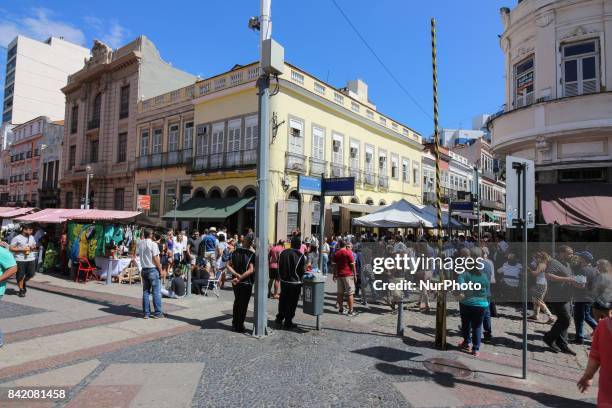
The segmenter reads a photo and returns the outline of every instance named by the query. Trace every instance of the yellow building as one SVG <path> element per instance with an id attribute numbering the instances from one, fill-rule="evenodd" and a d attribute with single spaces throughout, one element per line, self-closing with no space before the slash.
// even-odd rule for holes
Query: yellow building
<path id="1" fill-rule="evenodd" d="M 318 197 L 300 196 L 297 191 L 298 175 L 335 177 L 354 176 L 356 180 L 354 197 L 327 197 L 326 232 L 344 232 L 350 229 L 350 218 L 402 198 L 420 204 L 421 190 L 421 137 L 411 129 L 378 112 L 368 98 L 366 84 L 360 80 L 350 81 L 345 89 L 337 89 L 290 64 L 286 64 L 285 73 L 271 83 L 273 93 L 270 102 L 272 132 L 270 150 L 270 241 L 284 237 L 298 226 L 306 237 L 318 229 Z M 137 188 L 144 194 L 143 185 L 159 185 L 159 207 L 168 210 L 171 195 L 164 187 L 183 186 L 181 198 L 186 198 L 188 185 L 192 196 L 210 199 L 251 197 L 255 195 L 258 129 L 256 81 L 259 75 L 258 63 L 236 67 L 227 72 L 198 82 L 194 85 L 142 102 L 139 107 L 140 161 L 149 162 L 151 154 L 167 154 L 169 127 L 173 122 L 181 122 L 177 144 L 172 136 L 172 148 L 194 154 L 190 161 L 186 155 L 181 156 L 184 164 L 161 165 L 154 169 L 137 171 Z M 251 202 L 223 222 L 232 231 L 254 226 L 253 202 Z M 184 145 L 185 122 L 189 103 L 192 107 L 195 131 Z M 200 220 L 201 225 L 219 225 L 218 221 Z M 157 128 L 156 149 L 150 144 Z M 149 151 L 141 146 L 151 145 Z"/>

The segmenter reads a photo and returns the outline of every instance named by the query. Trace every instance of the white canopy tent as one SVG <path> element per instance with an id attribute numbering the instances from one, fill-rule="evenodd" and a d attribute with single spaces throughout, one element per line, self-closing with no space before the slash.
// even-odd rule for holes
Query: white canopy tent
<path id="1" fill-rule="evenodd" d="M 431 205 L 425 206 L 416 205 L 402 199 L 365 216 L 353 219 L 353 226 L 389 228 L 434 228 L 437 224 L 437 209 Z M 442 219 L 443 227 L 448 228 L 448 212 L 444 211 Z M 465 228 L 465 226 L 451 218 L 451 226 L 456 229 L 459 228 Z"/>
<path id="2" fill-rule="evenodd" d="M 354 226 L 389 228 L 409 228 L 428 227 L 430 223 L 423 215 L 419 209 L 403 199 L 384 207 L 375 212 L 352 220 Z"/>

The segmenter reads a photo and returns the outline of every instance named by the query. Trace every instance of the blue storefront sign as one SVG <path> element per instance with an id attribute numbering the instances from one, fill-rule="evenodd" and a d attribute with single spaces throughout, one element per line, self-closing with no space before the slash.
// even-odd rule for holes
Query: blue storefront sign
<path id="1" fill-rule="evenodd" d="M 302 194 L 321 195 L 321 179 L 316 177 L 311 177 L 307 176 L 299 175 L 298 180 L 298 193 Z"/>
<path id="2" fill-rule="evenodd" d="M 473 211 L 474 205 L 472 202 L 466 202 L 454 201 L 452 202 L 451 203 L 451 211 L 460 211 L 469 212 Z"/>
<path id="3" fill-rule="evenodd" d="M 344 177 L 342 178 L 327 178 L 323 179 L 323 191 L 325 196 L 353 196 L 355 193 L 355 177 Z"/>

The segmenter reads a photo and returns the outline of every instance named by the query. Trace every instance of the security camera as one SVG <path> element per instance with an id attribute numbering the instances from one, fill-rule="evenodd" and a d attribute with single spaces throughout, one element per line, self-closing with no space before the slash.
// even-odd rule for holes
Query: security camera
<path id="1" fill-rule="evenodd" d="M 259 30 L 260 28 L 260 22 L 259 17 L 255 16 L 251 17 L 250 16 L 248 23 L 248 28 L 252 30 Z"/>

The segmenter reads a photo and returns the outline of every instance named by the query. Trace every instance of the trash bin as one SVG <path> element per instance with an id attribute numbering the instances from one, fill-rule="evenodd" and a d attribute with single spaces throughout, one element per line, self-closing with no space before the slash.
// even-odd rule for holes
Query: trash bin
<path id="1" fill-rule="evenodd" d="M 318 316 L 323 314 L 324 300 L 324 296 L 325 278 L 315 278 L 311 280 L 305 280 L 303 284 L 303 313 L 311 315 Z"/>

